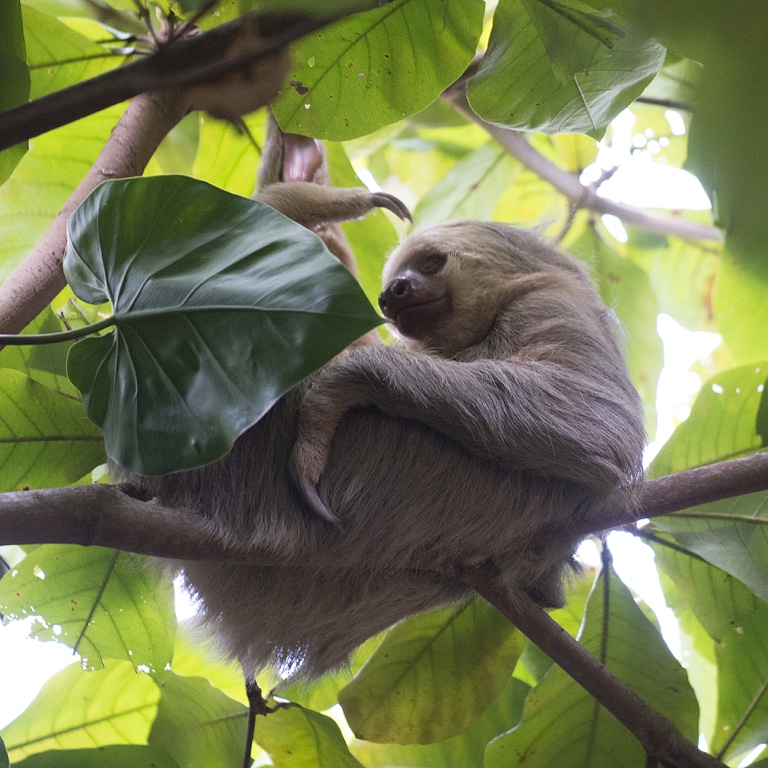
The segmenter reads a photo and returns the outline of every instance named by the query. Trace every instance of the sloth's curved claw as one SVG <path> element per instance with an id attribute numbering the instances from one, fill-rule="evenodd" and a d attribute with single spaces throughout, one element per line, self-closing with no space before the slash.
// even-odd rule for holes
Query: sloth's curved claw
<path id="1" fill-rule="evenodd" d="M 412 217 L 410 212 L 403 202 L 393 195 L 383 192 L 375 192 L 371 194 L 371 200 L 376 207 L 386 208 L 403 220 L 413 221 Z"/>
<path id="2" fill-rule="evenodd" d="M 305 500 L 315 513 L 322 518 L 341 530 L 343 529 L 340 519 L 330 511 L 319 497 L 315 484 L 308 480 L 304 480 L 299 483 L 301 492 Z"/>

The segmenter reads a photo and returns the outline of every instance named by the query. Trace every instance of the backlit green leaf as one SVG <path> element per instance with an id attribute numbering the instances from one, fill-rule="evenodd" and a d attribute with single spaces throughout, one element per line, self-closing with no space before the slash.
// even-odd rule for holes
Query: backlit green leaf
<path id="1" fill-rule="evenodd" d="M 101 433 L 85 416 L 81 403 L 72 397 L 48 388 L 18 371 L 0 367 L 0 491 L 54 487 L 76 482 L 104 460 L 104 448 Z"/>
<path id="2" fill-rule="evenodd" d="M 760 610 L 746 617 L 729 631 L 715 647 L 718 664 L 718 716 L 712 748 L 715 752 L 725 748 L 725 759 L 741 754 L 768 740 L 768 698 L 765 694 L 768 689 L 768 605 L 763 605 Z M 749 717 L 744 721 L 744 715 L 748 713 Z"/>
<path id="3" fill-rule="evenodd" d="M 488 49 L 475 76 L 470 80 L 468 94 L 471 106 L 480 116 L 491 122 L 513 128 L 551 133 L 580 132 L 601 135 L 611 119 L 636 98 L 659 70 L 664 60 L 664 47 L 628 28 L 621 37 L 616 28 L 607 34 L 611 47 L 597 41 L 594 36 L 553 11 L 552 7 L 569 8 L 582 19 L 586 18 L 582 10 L 574 11 L 575 3 L 548 3 L 547 11 L 536 6 L 535 18 L 529 14 L 529 3 L 518 0 L 500 0 L 496 10 Z M 573 51 L 579 52 L 575 59 L 570 58 Z M 538 27 L 548 31 L 544 37 Z M 556 49 L 555 59 L 550 57 Z"/>
<path id="4" fill-rule="evenodd" d="M 102 666 L 106 658 L 127 660 L 138 670 L 157 672 L 164 669 L 171 662 L 175 632 L 175 616 L 173 612 L 173 588 L 168 575 L 159 573 L 157 566 L 132 555 L 98 547 L 87 548 L 47 544 L 37 548 L 0 581 L 0 612 L 14 619 L 36 616 L 38 620 L 33 626 L 31 635 L 41 640 L 55 640 L 71 647 L 88 667 Z"/>
<path id="5" fill-rule="evenodd" d="M 353 742 L 351 751 L 368 766 L 403 766 L 407 768 L 483 768 L 486 745 L 497 735 L 519 721 L 522 714 L 524 700 L 530 690 L 529 686 L 512 677 L 504 690 L 488 708 L 461 733 L 447 740 L 427 745 L 420 744 L 406 745 Z"/>
<path id="6" fill-rule="evenodd" d="M 3 730 L 3 738 L 14 764 L 26 756 L 55 749 L 80 749 L 119 744 L 146 744 L 151 725 L 155 717 L 160 693 L 150 675 L 136 673 L 128 662 L 108 661 L 103 670 L 85 672 L 78 663 L 72 664 L 56 674 L 47 682 L 27 710 Z"/>
<path id="7" fill-rule="evenodd" d="M 65 202 L 93 164 L 125 106 L 120 104 L 30 140 L 30 148 L 0 190 L 0 280 L 4 279 L 38 242 Z M 72 30 L 60 21 L 25 4 L 23 12 L 27 59 L 32 71 L 31 98 L 35 98 L 74 84 L 113 68 L 121 62 L 121 57 L 103 58 L 105 49 Z"/>
<path id="8" fill-rule="evenodd" d="M 241 764 L 246 734 L 247 707 L 214 688 L 206 679 L 194 677 L 182 677 L 169 672 L 159 685 L 161 692 L 157 716 L 149 738 L 149 745 L 158 748 L 175 759 L 179 765 L 188 768 L 209 768 L 213 766 L 236 766 Z"/>
<path id="9" fill-rule="evenodd" d="M 698 620 L 714 640 L 719 641 L 744 618 L 758 610 L 762 603 L 745 585 L 724 571 L 692 554 L 687 554 L 672 546 L 668 546 L 659 542 L 652 544 L 658 565 L 667 573 Z"/>
<path id="10" fill-rule="evenodd" d="M 697 506 L 669 516 L 654 518 L 653 526 L 673 535 L 678 543 L 743 582 L 760 598 L 768 601 L 768 492 L 745 495 Z"/>
<path id="11" fill-rule="evenodd" d="M 525 645 L 525 639 L 504 617 L 484 601 L 476 600 L 461 607 L 451 606 L 422 613 L 401 622 L 390 630 L 369 660 L 338 696 L 348 722 L 358 738 L 370 741 L 405 744 L 443 741 L 464 730 L 504 689 Z"/>
<path id="12" fill-rule="evenodd" d="M 16 764 L 17 768 L 179 768 L 179 764 L 166 754 L 160 750 L 145 746 L 129 745 L 113 745 L 84 749 L 62 750 L 44 752 L 31 756 Z"/>
<path id="13" fill-rule="evenodd" d="M 352 16 L 304 38 L 293 47 L 293 63 L 285 85 L 273 108 L 283 130 L 327 139 L 342 140 L 360 136 L 422 110 L 462 74 L 474 55 L 481 30 L 485 4 L 479 0 L 448 2 L 441 0 L 393 0 L 372 10 Z"/>
<path id="14" fill-rule="evenodd" d="M 514 184 L 522 166 L 495 142 L 490 141 L 460 160 L 421 200 L 414 214 L 415 220 L 420 224 L 467 218 L 481 220 L 491 220 L 496 203 L 504 191 Z"/>
<path id="15" fill-rule="evenodd" d="M 269 753 L 275 768 L 306 768 L 310 766 L 318 768 L 362 768 L 361 763 L 350 753 L 339 727 L 331 718 L 296 705 L 291 705 L 280 709 L 260 721 L 256 736 L 258 743 Z"/>
<path id="16" fill-rule="evenodd" d="M 732 369 L 719 374 L 704 384 L 695 401 L 688 419 L 678 427 L 652 463 L 649 474 L 654 477 L 670 474 L 689 468 L 746 455 L 761 447 L 762 440 L 756 429 L 756 419 L 768 367 L 764 364 L 756 364 Z"/>
<path id="17" fill-rule="evenodd" d="M 26 57 L 20 0 L 6 0 L 0 6 L 0 80 L 3 84 L 0 94 L 0 111 L 28 101 L 30 85 L 30 76 Z M 27 149 L 27 142 L 0 152 L 0 185 L 7 179 Z"/>
<path id="18" fill-rule="evenodd" d="M 486 752 L 486 768 L 507 768 L 512 765 L 535 764 L 536 768 L 561 768 L 566 765 L 606 768 L 645 764 L 645 753 L 636 738 L 560 668 L 554 665 L 550 671 L 528 696 L 521 725 L 492 742 Z M 698 706 L 683 669 L 670 652 L 657 632 L 634 601 L 630 592 L 614 575 L 610 577 L 607 606 L 602 575 L 598 580 L 589 600 L 580 640 L 587 649 L 604 661 L 607 667 L 655 709 L 674 722 L 686 738 L 695 740 L 698 730 Z"/>

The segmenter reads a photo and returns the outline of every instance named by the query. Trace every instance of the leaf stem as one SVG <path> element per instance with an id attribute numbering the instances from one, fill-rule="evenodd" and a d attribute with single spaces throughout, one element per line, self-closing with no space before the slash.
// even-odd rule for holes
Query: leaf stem
<path id="1" fill-rule="evenodd" d="M 103 320 L 76 329 L 54 333 L 44 334 L 0 334 L 0 346 L 7 345 L 40 345 L 80 339 L 116 324 L 115 318 L 111 316 Z"/>

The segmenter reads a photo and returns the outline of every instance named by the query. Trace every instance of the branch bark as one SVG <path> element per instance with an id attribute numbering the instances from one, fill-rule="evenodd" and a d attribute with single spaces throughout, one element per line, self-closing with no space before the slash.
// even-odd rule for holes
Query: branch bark
<path id="1" fill-rule="evenodd" d="M 664 213 L 654 212 L 615 202 L 599 196 L 596 191 L 582 184 L 576 176 L 561 169 L 534 149 L 521 132 L 488 123 L 473 112 L 467 100 L 465 84 L 462 80 L 443 93 L 443 98 L 454 107 L 459 114 L 480 126 L 510 154 L 517 159 L 527 168 L 552 185 L 570 200 L 575 207 L 588 209 L 600 214 L 611 214 L 626 223 L 648 231 L 664 235 L 672 235 L 686 239 L 724 241 L 724 234 L 717 228 Z"/>
<path id="2" fill-rule="evenodd" d="M 751 493 L 768 490 L 768 452 L 760 452 L 745 457 L 703 466 L 646 481 L 642 489 L 639 505 L 634 519 L 629 520 L 626 512 L 608 507 L 598 516 L 591 516 L 590 520 L 575 524 L 575 533 L 585 536 L 633 522 L 637 519 L 652 518 L 675 513 L 695 506 Z"/>
<path id="3" fill-rule="evenodd" d="M 91 485 L 0 494 L 0 545 L 47 543 L 67 543 L 106 546 L 140 554 L 176 559 L 203 560 L 223 560 L 251 565 L 291 567 L 307 566 L 304 557 L 294 561 L 278 560 L 269 552 L 231 550 L 213 540 L 197 515 L 190 511 L 168 508 L 133 498 L 115 486 Z M 574 534 L 586 536 L 635 522 L 638 517 L 655 517 L 680 511 L 696 505 L 768 489 L 768 451 L 746 457 L 693 469 L 649 481 L 645 484 L 638 513 L 632 515 L 608 507 L 602 516 L 574 529 Z M 313 559 L 313 566 L 332 568 L 333 564 Z"/>

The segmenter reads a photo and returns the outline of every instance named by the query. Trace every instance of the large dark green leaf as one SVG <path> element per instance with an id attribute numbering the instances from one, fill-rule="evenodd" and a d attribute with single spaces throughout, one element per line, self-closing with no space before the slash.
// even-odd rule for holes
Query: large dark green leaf
<path id="1" fill-rule="evenodd" d="M 501 0 L 496 10 L 488 50 L 475 77 L 470 80 L 468 96 L 473 109 L 482 117 L 494 123 L 524 130 L 536 130 L 550 133 L 577 132 L 601 134 L 612 118 L 633 101 L 657 73 L 664 60 L 665 50 L 657 43 L 633 31 L 619 28 L 616 19 L 606 19 L 581 2 L 521 2 L 517 0 Z"/>
<path id="2" fill-rule="evenodd" d="M 303 39 L 293 47 L 293 61 L 288 80 L 273 107 L 278 120 L 285 130 L 328 139 L 345 140 L 366 134 L 421 110 L 437 98 L 441 92 L 460 76 L 474 56 L 483 21 L 484 3 L 479 0 L 448 2 L 441 0 L 393 0 L 373 10 L 354 15 Z"/>
<path id="3" fill-rule="evenodd" d="M 143 474 L 159 474 L 201 465 L 222 456 L 241 433 L 254 424 L 287 390 L 380 321 L 353 278 L 314 235 L 267 206 L 184 177 L 169 176 L 115 181 L 100 186 L 71 217 L 64 271 L 73 290 L 83 301 L 112 303 L 115 329 L 104 336 L 86 339 L 70 349 L 67 373 L 83 394 L 88 415 L 104 428 L 107 453 L 121 464 Z"/>

